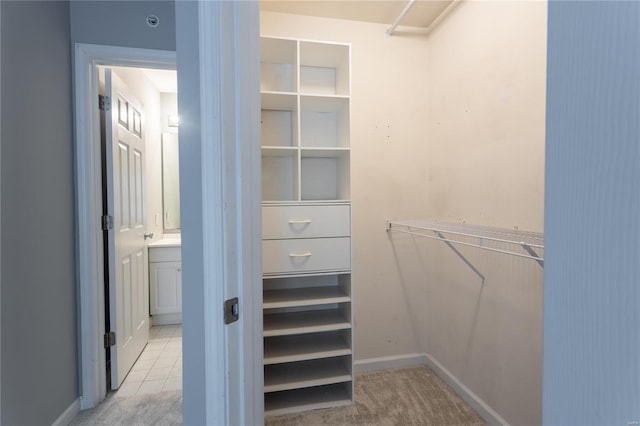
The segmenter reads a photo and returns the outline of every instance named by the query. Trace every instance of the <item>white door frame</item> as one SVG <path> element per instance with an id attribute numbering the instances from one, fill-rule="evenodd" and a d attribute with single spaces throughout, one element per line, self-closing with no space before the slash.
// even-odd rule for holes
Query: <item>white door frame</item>
<path id="1" fill-rule="evenodd" d="M 75 121 L 75 163 L 77 238 L 78 324 L 80 395 L 80 409 L 87 409 L 95 406 L 106 397 L 106 364 L 103 337 L 105 331 L 104 316 L 105 312 L 103 235 L 101 230 L 102 200 L 100 129 L 98 98 L 99 83 L 97 65 L 175 69 L 175 52 L 84 44 L 77 43 L 75 47 L 75 73 L 74 77 L 75 91 L 74 107 Z"/>

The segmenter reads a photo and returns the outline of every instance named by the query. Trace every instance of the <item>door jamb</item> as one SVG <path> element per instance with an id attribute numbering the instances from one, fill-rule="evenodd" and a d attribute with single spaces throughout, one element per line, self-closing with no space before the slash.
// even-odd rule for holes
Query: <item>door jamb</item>
<path id="1" fill-rule="evenodd" d="M 104 333 L 104 263 L 101 226 L 102 204 L 101 161 L 98 98 L 98 65 L 176 69 L 176 52 L 75 43 L 74 96 L 75 132 L 75 171 L 77 235 L 76 253 L 78 289 L 78 345 L 80 409 L 93 408 L 106 397 L 106 363 L 102 337 Z"/>
<path id="2" fill-rule="evenodd" d="M 2 418 L 1 411 L 2 413 L 2 404 L 1 377 L 1 373 L 0 374 L 0 423 Z M 1 140 L 1 131 L 0 134 L 0 164 L 1 162 L 1 145 L 2 147 Z M 1 228 L 0 224 L 0 258 L 1 260 Z M 1 338 L 0 341 L 0 366 L 1 364 L 1 352 L 2 354 L 1 345 Z M 2 119 L 1 110 L 0 112 L 0 129 L 2 128 L 1 123 Z M 1 287 L 2 289 L 1 280 L 1 273 L 0 276 L 0 296 L 1 294 Z M 1 317 L 1 296 L 0 298 L 0 319 Z M 2 7 L 0 5 L 0 23 L 1 21 L 1 11 Z M 0 46 L 1 44 L 1 30 L 0 32 Z M 1 212 L 0 214 L 0 223 L 1 225 Z M 0 82 L 1 80 L 1 71 L 0 73 Z M 2 98 L 0 93 L 0 100 Z M 1 322 L 0 324 L 0 331 L 1 329 Z M 1 189 L 1 183 L 0 187 Z M 1 200 L 1 194 L 0 197 Z M 1 88 L 0 92 L 1 93 Z M 1 182 L 1 178 L 0 181 Z M 0 370 L 1 371 L 1 367 Z"/>

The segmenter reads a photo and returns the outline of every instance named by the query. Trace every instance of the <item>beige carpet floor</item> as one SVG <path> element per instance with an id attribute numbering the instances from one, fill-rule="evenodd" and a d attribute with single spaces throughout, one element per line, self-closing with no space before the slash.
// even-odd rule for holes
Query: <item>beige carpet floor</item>
<path id="1" fill-rule="evenodd" d="M 356 403 L 352 406 L 320 410 L 281 416 L 268 417 L 265 421 L 266 426 L 288 426 L 299 425 L 312 426 L 329 425 L 333 426 L 346 425 L 397 426 L 420 425 L 482 425 L 486 424 L 453 390 L 429 369 L 423 366 L 381 371 L 359 374 L 356 379 Z M 179 390 L 154 394 L 125 397 L 109 397 L 96 408 L 82 412 L 70 425 L 76 426 L 101 425 L 140 426 L 147 425 L 170 426 L 182 424 L 182 394 Z"/>
<path id="2" fill-rule="evenodd" d="M 484 420 L 443 381 L 425 365 L 400 369 L 379 371 L 360 374 L 356 377 L 355 388 L 356 402 L 353 406 L 319 410 L 281 416 L 267 417 L 265 426 L 322 425 L 374 425 L 378 426 L 435 425 L 485 425 Z"/>
<path id="3" fill-rule="evenodd" d="M 182 425 L 182 391 L 166 391 L 153 394 L 128 396 L 124 397 L 110 396 L 95 408 L 81 412 L 70 424 L 70 426 L 144 426 L 150 425 L 165 426 L 175 426 Z"/>

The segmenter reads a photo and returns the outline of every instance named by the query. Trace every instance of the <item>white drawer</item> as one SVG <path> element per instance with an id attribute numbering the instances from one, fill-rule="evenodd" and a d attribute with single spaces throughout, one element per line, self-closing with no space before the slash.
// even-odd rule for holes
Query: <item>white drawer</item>
<path id="1" fill-rule="evenodd" d="M 350 249 L 350 238 L 289 239 L 285 240 L 263 240 L 263 274 L 330 271 L 337 270 L 347 270 L 351 268 Z"/>
<path id="2" fill-rule="evenodd" d="M 302 205 L 300 206 L 263 206 L 262 211 L 262 238 L 266 240 L 274 239 L 297 238 L 336 237 L 350 236 L 350 205 Z"/>
<path id="3" fill-rule="evenodd" d="M 181 262 L 181 246 L 175 247 L 149 247 L 149 254 L 148 256 L 149 262 Z"/>

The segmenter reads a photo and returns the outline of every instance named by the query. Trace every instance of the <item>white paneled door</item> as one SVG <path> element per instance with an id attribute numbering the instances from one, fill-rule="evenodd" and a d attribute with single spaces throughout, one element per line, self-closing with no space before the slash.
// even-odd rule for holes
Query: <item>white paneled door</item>
<path id="1" fill-rule="evenodd" d="M 146 265 L 145 232 L 144 163 L 145 159 L 142 105 L 136 100 L 122 80 L 111 70 L 107 69 L 105 73 L 105 92 L 109 97 L 105 111 L 107 190 L 107 212 L 113 219 L 113 228 L 108 232 L 109 286 L 109 310 L 111 330 L 116 332 L 116 344 L 111 349 L 111 377 L 112 389 L 118 388 L 147 343 L 149 330 L 148 274 Z"/>

